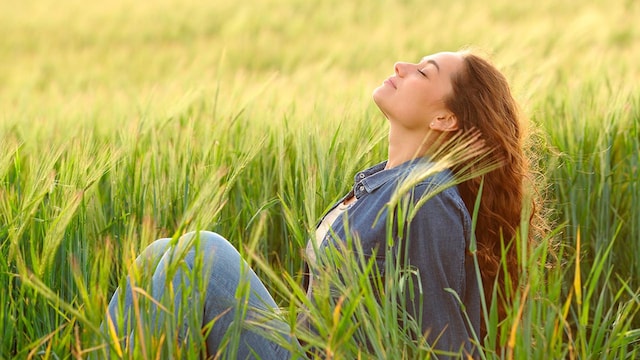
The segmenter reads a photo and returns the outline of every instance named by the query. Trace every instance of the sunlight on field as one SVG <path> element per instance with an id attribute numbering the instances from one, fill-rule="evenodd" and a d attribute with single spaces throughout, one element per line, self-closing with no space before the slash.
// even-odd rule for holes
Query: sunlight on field
<path id="1" fill-rule="evenodd" d="M 85 2 L 77 0 L 0 0 L 0 257 L 7 259 L 0 268 L 0 335 L 0 358 L 26 358 L 38 352 L 44 357 L 80 357 L 109 341 L 96 333 L 106 302 L 137 251 L 154 239 L 197 227 L 220 231 L 241 245 L 254 238 L 262 239 L 255 250 L 270 261 L 276 270 L 261 269 L 271 284 L 280 273 L 299 276 L 301 250 L 321 211 L 346 190 L 355 171 L 385 157 L 386 121 L 371 102 L 370 92 L 393 72 L 394 61 L 416 61 L 429 53 L 470 47 L 488 55 L 508 77 L 527 118 L 532 120 L 541 169 L 549 184 L 539 184 L 548 198 L 554 239 L 562 243 L 563 265 L 582 260 L 582 277 L 576 275 L 574 265 L 544 269 L 546 245 L 540 246 L 526 263 L 530 301 L 521 314 L 514 308 L 506 324 L 490 324 L 493 337 L 485 342 L 487 358 L 505 356 L 492 352 L 498 331 L 505 342 L 512 325 L 518 323 L 515 358 L 633 358 L 640 339 L 638 291 L 640 287 L 640 85 L 640 2 L 632 0 L 490 0 L 392 0 L 258 0 L 232 1 L 178 0 Z M 294 295 L 283 293 L 277 300 L 286 306 Z M 579 238 L 584 253 L 574 253 Z"/>
<path id="2" fill-rule="evenodd" d="M 219 104 L 233 109 L 248 101 L 261 110 L 274 111 L 276 116 L 264 120 L 275 121 L 282 110 L 291 107 L 312 109 L 317 107 L 342 108 L 346 103 L 363 107 L 372 88 L 391 73 L 395 60 L 414 61 L 431 52 L 454 50 L 469 45 L 488 51 L 514 81 L 514 86 L 523 99 L 533 102 L 558 87 L 570 88 L 605 80 L 613 90 L 627 87 L 639 78 L 640 41 L 637 27 L 633 27 L 639 8 L 634 2 L 583 1 L 541 1 L 529 2 L 491 1 L 491 7 L 480 1 L 449 2 L 445 1 L 320 2 L 272 0 L 239 2 L 177 1 L 162 0 L 151 2 L 116 1 L 89 5 L 83 2 L 26 1 L 0 4 L 0 29 L 4 35 L 0 43 L 0 77 L 2 84 L 1 108 L 29 117 L 73 117 L 130 118 L 139 113 L 165 115 L 178 100 L 195 93 L 212 102 L 218 89 Z"/>

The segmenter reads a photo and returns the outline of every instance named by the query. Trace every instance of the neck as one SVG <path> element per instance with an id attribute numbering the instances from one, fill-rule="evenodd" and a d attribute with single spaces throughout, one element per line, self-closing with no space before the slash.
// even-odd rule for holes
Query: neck
<path id="1" fill-rule="evenodd" d="M 387 169 L 392 168 L 405 162 L 427 155 L 433 143 L 432 136 L 434 135 L 428 130 L 422 131 L 410 130 L 391 125 L 389 132 L 388 159 L 386 166 Z"/>

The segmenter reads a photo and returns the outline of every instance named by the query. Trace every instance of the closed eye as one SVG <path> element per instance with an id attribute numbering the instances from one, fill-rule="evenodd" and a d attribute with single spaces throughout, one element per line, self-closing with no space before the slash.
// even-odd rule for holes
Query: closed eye
<path id="1" fill-rule="evenodd" d="M 426 78 L 428 78 L 427 74 L 422 70 L 421 69 L 417 69 L 417 70 L 420 74 Z"/>

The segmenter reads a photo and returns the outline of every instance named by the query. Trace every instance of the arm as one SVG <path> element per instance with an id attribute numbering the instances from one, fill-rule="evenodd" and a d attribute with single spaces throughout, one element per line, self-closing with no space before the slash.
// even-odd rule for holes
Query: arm
<path id="1" fill-rule="evenodd" d="M 418 290 L 418 278 L 414 282 L 416 290 L 413 295 L 406 293 L 406 304 L 408 311 L 420 323 L 423 334 L 427 334 L 428 341 L 434 348 L 457 352 L 464 346 L 470 351 L 469 339 L 472 336 L 460 302 L 456 297 L 445 289 L 450 289 L 456 292 L 461 300 L 467 299 L 467 283 L 476 279 L 467 279 L 470 258 L 466 255 L 470 228 L 468 212 L 453 188 L 434 196 L 421 206 L 404 230 L 404 242 L 401 257 L 405 258 L 410 266 L 418 271 L 422 295 Z M 427 191 L 428 185 L 420 185 L 414 189 L 415 201 Z M 471 315 L 472 320 L 479 317 Z M 471 311 L 477 307 L 471 306 Z"/>

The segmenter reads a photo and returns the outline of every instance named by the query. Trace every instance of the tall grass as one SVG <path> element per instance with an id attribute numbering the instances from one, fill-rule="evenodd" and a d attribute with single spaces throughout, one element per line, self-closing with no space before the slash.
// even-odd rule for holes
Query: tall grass
<path id="1" fill-rule="evenodd" d="M 293 325 L 301 297 L 301 252 L 323 210 L 348 190 L 354 172 L 385 158 L 386 123 L 370 102 L 370 91 L 391 72 L 394 60 L 416 60 L 427 53 L 473 45 L 487 49 L 512 81 L 514 91 L 538 131 L 534 148 L 547 181 L 539 190 L 547 196 L 554 231 L 522 257 L 523 282 L 503 325 L 489 317 L 489 337 L 480 340 L 485 358 L 635 358 L 640 339 L 640 278 L 639 91 L 640 35 L 635 24 L 640 12 L 637 2 L 620 0 L 511 2 L 506 0 L 445 2 L 396 1 L 362 2 L 276 0 L 233 2 L 180 1 L 130 2 L 116 0 L 106 4 L 42 1 L 0 2 L 0 185 L 0 303 L 0 358 L 79 358 L 102 353 L 111 340 L 98 331 L 109 298 L 141 250 L 156 238 L 173 236 L 197 228 L 217 231 L 231 240 L 254 265 L 285 310 L 282 317 Z M 397 314 L 367 318 L 363 313 L 389 314 L 394 305 L 371 302 L 374 284 L 358 281 L 375 270 L 343 259 L 341 276 L 350 280 L 341 308 L 317 306 L 313 318 L 325 336 L 298 335 L 337 358 L 428 356 L 428 345 L 412 341 L 391 321 Z M 364 337 L 372 344 L 370 353 L 357 347 Z M 198 357 L 196 344 L 181 355 Z M 360 327 L 352 327 L 352 317 L 361 319 Z M 505 350 L 493 352 L 500 340 Z M 179 351 L 166 344 L 162 351 Z"/>

